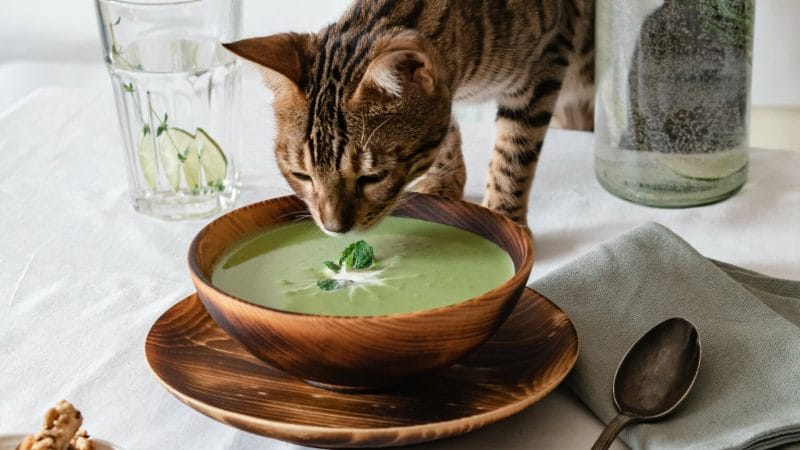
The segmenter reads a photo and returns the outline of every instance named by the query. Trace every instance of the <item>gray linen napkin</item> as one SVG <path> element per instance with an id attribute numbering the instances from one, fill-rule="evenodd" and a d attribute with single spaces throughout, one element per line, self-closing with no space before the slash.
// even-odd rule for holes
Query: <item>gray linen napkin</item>
<path id="1" fill-rule="evenodd" d="M 661 224 L 647 224 L 605 244 L 536 282 L 531 286 L 564 309 L 576 326 L 580 341 L 579 359 L 568 380 L 569 387 L 607 424 L 616 413 L 611 391 L 613 377 L 619 362 L 631 345 L 651 327 L 671 317 L 684 317 L 698 328 L 702 348 L 701 368 L 692 391 L 678 410 L 663 421 L 630 426 L 621 433 L 622 439 L 634 449 L 693 449 L 768 448 L 800 441 L 800 282 L 775 279 L 727 264 L 707 259 Z"/>

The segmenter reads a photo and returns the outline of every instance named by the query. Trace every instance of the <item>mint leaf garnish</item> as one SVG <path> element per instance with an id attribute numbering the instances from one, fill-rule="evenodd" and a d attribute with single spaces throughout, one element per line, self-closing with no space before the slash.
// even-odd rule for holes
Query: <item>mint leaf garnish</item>
<path id="1" fill-rule="evenodd" d="M 327 291 L 330 291 L 339 289 L 345 286 L 346 282 L 342 280 L 328 279 L 319 280 L 317 284 L 320 289 Z"/>
<path id="2" fill-rule="evenodd" d="M 374 249 L 367 242 L 360 240 L 347 246 L 341 255 L 338 263 L 328 260 L 322 262 L 326 267 L 332 271 L 338 273 L 343 269 L 348 269 L 363 270 L 369 268 L 374 262 Z M 317 285 L 321 290 L 329 291 L 339 289 L 354 282 L 350 280 L 334 279 L 325 279 L 317 281 Z"/>
<path id="3" fill-rule="evenodd" d="M 343 252 L 339 260 L 339 264 L 346 267 L 358 270 L 368 269 L 374 263 L 374 249 L 365 240 L 361 240 L 349 245 Z"/>

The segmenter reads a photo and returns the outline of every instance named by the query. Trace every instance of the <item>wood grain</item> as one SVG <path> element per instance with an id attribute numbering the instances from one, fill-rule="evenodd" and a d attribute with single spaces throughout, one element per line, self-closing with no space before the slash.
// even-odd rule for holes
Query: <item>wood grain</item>
<path id="1" fill-rule="evenodd" d="M 165 388 L 189 406 L 216 420 L 250 432 L 299 444 L 320 447 L 386 447 L 408 445 L 463 434 L 510 416 L 541 399 L 563 380 L 574 365 L 578 350 L 577 334 L 568 317 L 552 303 L 534 291 L 526 289 L 512 314 L 497 332 L 475 352 L 460 362 L 444 370 L 383 392 L 348 394 L 316 388 L 260 361 L 222 331 L 209 316 L 196 295 L 189 296 L 164 313 L 152 327 L 146 339 L 145 352 L 150 368 Z"/>
<path id="2" fill-rule="evenodd" d="M 264 201 L 235 210 L 210 223 L 195 237 L 189 252 L 190 273 L 199 297 L 209 314 L 218 325 L 257 357 L 272 365 L 309 381 L 338 390 L 366 390 L 391 386 L 410 378 L 445 368 L 475 349 L 491 336 L 513 309 L 527 281 L 534 258 L 532 243 L 527 233 L 509 219 L 477 205 L 426 195 L 417 195 L 397 209 L 395 214 L 455 226 L 478 234 L 504 248 L 513 260 L 515 272 L 509 280 L 488 292 L 452 305 L 418 312 L 366 317 L 348 317 L 301 314 L 276 310 L 239 299 L 214 287 L 209 279 L 215 263 L 232 245 L 253 234 L 277 225 L 295 222 L 308 214 L 303 202 L 295 197 L 285 197 Z"/>

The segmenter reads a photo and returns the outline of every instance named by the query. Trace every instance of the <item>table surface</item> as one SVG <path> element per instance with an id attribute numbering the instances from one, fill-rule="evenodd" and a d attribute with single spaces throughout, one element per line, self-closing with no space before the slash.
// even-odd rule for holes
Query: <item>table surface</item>
<path id="1" fill-rule="evenodd" d="M 60 79 L 71 80 L 68 87 L 55 86 L 37 90 L 0 114 L 0 305 L 0 435 L 37 429 L 42 412 L 61 398 L 69 399 L 82 409 L 89 432 L 129 449 L 190 449 L 295 448 L 289 444 L 255 436 L 214 421 L 185 406 L 165 391 L 150 373 L 143 355 L 144 338 L 151 324 L 168 307 L 192 291 L 184 258 L 190 241 L 206 221 L 165 222 L 135 213 L 129 202 L 118 127 L 108 80 L 101 65 L 61 68 Z M 654 209 L 625 202 L 603 191 L 593 176 L 592 134 L 552 130 L 547 137 L 533 190 L 529 219 L 536 241 L 534 280 L 607 240 L 651 220 L 670 227 L 705 255 L 778 277 L 800 279 L 800 152 L 752 150 L 750 180 L 738 194 L 722 203 L 689 209 Z M 603 426 L 564 386 L 540 402 L 508 420 L 464 436 L 419 447 L 438 449 L 531 448 L 564 449 L 589 448 Z M 247 72 L 241 161 L 244 189 L 240 205 L 290 192 L 274 164 L 269 96 Z M 467 198 L 480 199 L 493 136 L 493 115 L 488 108 L 467 108 L 459 111 L 469 175 Z"/>

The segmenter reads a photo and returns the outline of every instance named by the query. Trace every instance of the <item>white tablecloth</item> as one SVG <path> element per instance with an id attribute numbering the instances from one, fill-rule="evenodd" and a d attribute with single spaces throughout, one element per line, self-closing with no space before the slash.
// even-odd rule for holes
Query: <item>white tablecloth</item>
<path id="1" fill-rule="evenodd" d="M 296 447 L 243 432 L 216 422 L 184 406 L 164 390 L 151 375 L 144 360 L 143 345 L 148 328 L 165 309 L 192 291 L 185 262 L 189 241 L 206 221 L 164 222 L 135 213 L 129 204 L 118 127 L 107 80 L 92 88 L 50 88 L 37 90 L 0 115 L 0 434 L 33 430 L 46 407 L 65 397 L 82 409 L 89 432 L 130 449 L 275 449 Z M 800 278 L 800 152 L 753 150 L 750 181 L 740 193 L 723 203 L 699 208 L 667 210 L 642 207 L 614 198 L 600 187 L 593 176 L 592 134 L 552 131 L 546 141 L 531 200 L 530 222 L 536 238 L 536 261 L 532 277 L 537 278 L 604 241 L 650 220 L 665 224 L 708 256 L 778 277 Z M 511 419 L 462 437 L 423 446 L 438 449 L 567 449 L 588 448 L 602 429 L 599 421 L 563 387 L 539 403 Z M 267 96 L 250 83 L 245 108 L 242 162 L 244 191 L 239 205 L 290 192 L 275 167 L 271 149 L 272 130 Z M 469 171 L 468 198 L 479 199 L 490 154 L 493 116 L 469 109 L 461 122 Z M 100 80 L 102 67 L 90 71 Z"/>

